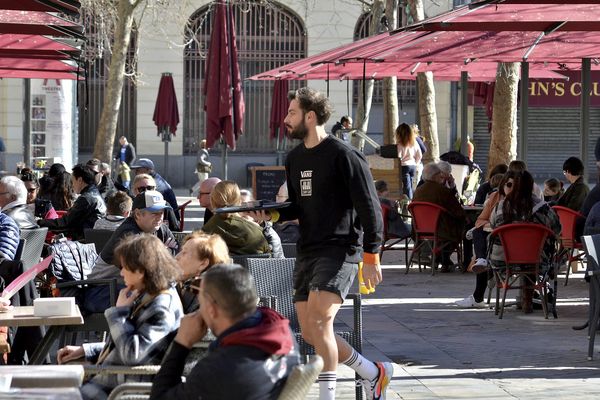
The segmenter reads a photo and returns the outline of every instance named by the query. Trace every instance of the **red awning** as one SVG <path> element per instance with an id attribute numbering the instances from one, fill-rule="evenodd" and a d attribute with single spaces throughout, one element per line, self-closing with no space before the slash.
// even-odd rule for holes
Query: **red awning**
<path id="1" fill-rule="evenodd" d="M 78 48 L 50 39 L 44 36 L 38 35 L 4 34 L 0 34 L 0 56 L 32 58 L 39 56 L 43 58 L 64 59 L 68 59 L 72 58 L 81 52 Z"/>
<path id="2" fill-rule="evenodd" d="M 0 6 L 2 9 L 11 10 L 39 11 L 46 12 L 57 12 L 71 15 L 79 13 L 80 3 L 78 0 L 46 0 L 42 1 L 32 0 L 1 0 Z"/>
<path id="3" fill-rule="evenodd" d="M 513 1 L 500 1 L 490 2 L 486 1 L 471 4 L 437 16 L 415 25 L 413 29 L 429 31 L 480 31 L 484 29 L 488 31 L 536 31 L 540 32 L 552 30 L 561 31 L 600 31 L 600 5 L 597 1 L 580 4 L 576 1 L 563 1 L 556 4 L 542 4 L 551 2 L 543 1 L 531 1 L 527 4 L 523 4 Z"/>
<path id="4" fill-rule="evenodd" d="M 33 35 L 47 35 L 57 37 L 70 37 L 83 38 L 82 32 L 83 28 L 82 26 L 66 20 L 45 12 L 33 11 L 5 10 L 0 9 L 0 33 L 24 34 Z"/>

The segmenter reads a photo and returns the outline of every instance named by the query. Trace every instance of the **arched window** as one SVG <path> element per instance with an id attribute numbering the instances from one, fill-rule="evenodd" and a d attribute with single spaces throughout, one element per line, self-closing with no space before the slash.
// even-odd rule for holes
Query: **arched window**
<path id="1" fill-rule="evenodd" d="M 86 63 L 87 79 L 78 83 L 79 137 L 78 147 L 80 152 L 92 152 L 95 144 L 97 130 L 102 112 L 105 91 L 108 78 L 108 70 L 110 63 L 110 55 L 106 49 L 101 56 L 91 61 Z M 137 92 L 135 79 L 136 67 L 135 59 L 136 55 L 137 39 L 136 29 L 131 32 L 130 44 L 127 55 L 126 75 L 124 83 L 121 104 L 119 113 L 116 137 L 123 135 L 127 137 L 129 142 L 135 145 L 136 141 Z M 86 24 L 88 31 L 87 35 L 88 47 L 92 47 L 99 38 L 94 27 L 93 21 Z M 115 140 L 116 145 L 119 141 Z"/>
<path id="2" fill-rule="evenodd" d="M 410 105 L 415 104 L 416 98 L 416 88 L 415 81 L 409 80 L 397 80 L 397 92 L 399 105 L 403 104 Z M 354 36 L 354 40 L 358 40 L 369 36 L 370 26 L 372 18 L 371 12 L 361 14 L 355 26 Z M 383 85 L 382 80 L 375 80 L 375 83 L 373 93 L 372 106 L 383 105 Z M 360 81 L 354 81 L 354 86 L 353 95 L 355 105 L 358 101 Z M 403 10 L 402 6 L 399 6 L 398 14 L 399 18 L 399 26 L 402 25 L 400 21 L 401 15 L 403 15 Z"/>
<path id="3" fill-rule="evenodd" d="M 234 4 L 234 17 L 236 32 L 236 41 L 246 109 L 243 134 L 237 142 L 238 150 L 248 152 L 272 151 L 275 147 L 275 142 L 269 139 L 269 122 L 273 85 L 273 81 L 245 81 L 244 79 L 264 71 L 289 63 L 306 56 L 306 35 L 304 25 L 300 17 L 284 6 L 274 2 L 251 1 Z M 183 148 L 184 154 L 196 154 L 199 141 L 205 137 L 205 116 L 202 90 L 204 82 L 206 52 L 209 46 L 212 23 L 212 14 L 214 2 L 197 10 L 190 18 L 190 27 L 184 54 L 184 91 Z M 300 86 L 302 82 L 290 81 L 290 90 Z"/>

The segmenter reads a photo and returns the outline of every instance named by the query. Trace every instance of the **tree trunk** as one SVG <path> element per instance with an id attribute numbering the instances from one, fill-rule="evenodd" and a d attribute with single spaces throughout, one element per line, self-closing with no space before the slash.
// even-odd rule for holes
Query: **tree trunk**
<path id="1" fill-rule="evenodd" d="M 374 80 L 361 81 L 358 98 L 358 103 L 355 121 L 355 128 L 360 130 L 366 134 L 367 132 L 373 92 Z M 380 23 L 383 12 L 383 4 L 381 0 L 374 0 L 372 7 L 372 16 L 370 28 L 370 36 L 377 35 L 380 31 Z M 352 140 L 352 144 L 362 152 L 364 148 L 364 139 L 353 135 Z"/>
<path id="2" fill-rule="evenodd" d="M 426 143 L 428 150 L 423 159 L 423 164 L 433 161 L 439 161 L 439 142 L 437 126 L 437 117 L 435 101 L 435 89 L 433 81 L 433 74 L 430 72 L 422 72 L 417 75 L 419 98 L 419 114 L 418 118 L 420 133 Z M 408 0 L 409 9 L 413 22 L 417 22 L 424 19 L 423 0 Z"/>
<path id="3" fill-rule="evenodd" d="M 517 150 L 517 100 L 520 69 L 520 63 L 499 63 L 494 92 L 491 140 L 488 161 L 488 170 L 500 163 L 508 163 L 516 158 Z"/>
<path id="4" fill-rule="evenodd" d="M 399 123 L 398 110 L 397 83 L 397 77 L 391 77 L 383 79 L 383 100 L 384 114 L 383 137 L 384 144 L 391 144 L 395 143 L 395 130 Z M 385 13 L 388 25 L 388 31 L 395 30 L 398 26 L 398 0 L 386 0 L 386 4 Z"/>
<path id="5" fill-rule="evenodd" d="M 116 23 L 107 83 L 103 106 L 96 137 L 93 156 L 105 162 L 110 162 L 112 156 L 122 96 L 123 85 L 125 77 L 126 58 L 128 50 L 133 23 L 133 14 L 136 7 L 139 3 L 139 0 L 119 0 L 118 5 L 118 14 Z"/>
<path id="6" fill-rule="evenodd" d="M 420 133 L 427 145 L 428 150 L 423 157 L 423 164 L 433 161 L 439 161 L 440 152 L 439 149 L 439 143 L 437 127 L 437 118 L 435 100 L 435 90 L 433 82 L 433 74 L 430 72 L 422 72 L 417 75 L 418 86 L 419 112 L 419 125 Z"/>

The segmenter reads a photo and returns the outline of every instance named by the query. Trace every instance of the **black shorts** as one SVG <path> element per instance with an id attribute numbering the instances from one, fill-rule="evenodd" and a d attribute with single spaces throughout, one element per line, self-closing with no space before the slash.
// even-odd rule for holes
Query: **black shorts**
<path id="1" fill-rule="evenodd" d="M 348 293 L 355 277 L 358 271 L 358 264 L 348 262 L 334 258 L 318 257 L 300 257 L 296 261 L 293 286 L 294 292 L 293 301 L 298 302 L 307 301 L 310 291 L 316 291 L 321 290 L 331 292 L 337 294 L 343 301 Z"/>

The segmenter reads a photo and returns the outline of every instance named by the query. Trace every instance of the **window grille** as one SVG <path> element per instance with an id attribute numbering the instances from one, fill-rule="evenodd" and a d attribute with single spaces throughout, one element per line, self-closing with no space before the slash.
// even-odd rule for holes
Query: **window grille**
<path id="1" fill-rule="evenodd" d="M 237 149 L 244 152 L 269 152 L 275 150 L 276 142 L 269 139 L 269 121 L 272 97 L 273 81 L 248 81 L 243 79 L 297 60 L 306 56 L 306 32 L 302 20 L 292 11 L 275 2 L 248 1 L 236 3 L 234 7 L 234 17 L 236 32 L 236 41 L 245 102 L 245 114 L 243 134 L 238 140 Z M 212 16 L 214 2 L 197 10 L 190 19 L 184 56 L 183 154 L 192 155 L 197 153 L 199 140 L 206 138 L 204 103 L 202 94 L 206 55 L 209 45 L 213 21 Z M 305 81 L 290 81 L 290 90 L 303 86 Z"/>

